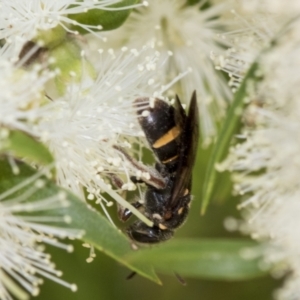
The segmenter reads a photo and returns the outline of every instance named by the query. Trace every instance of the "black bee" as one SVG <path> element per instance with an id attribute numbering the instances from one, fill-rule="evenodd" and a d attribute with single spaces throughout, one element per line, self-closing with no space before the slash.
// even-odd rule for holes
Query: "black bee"
<path id="1" fill-rule="evenodd" d="M 154 222 L 154 226 L 150 227 L 141 221 L 136 221 L 126 229 L 127 233 L 132 240 L 141 243 L 156 243 L 170 239 L 174 235 L 174 230 L 180 226 L 185 220 L 188 213 L 191 200 L 190 190 L 191 192 L 192 172 L 195 160 L 198 142 L 199 128 L 199 120 L 196 93 L 194 92 L 191 98 L 189 110 L 187 116 L 177 95 L 173 107 L 162 100 L 155 98 L 153 102 L 148 98 L 140 98 L 136 100 L 134 104 L 137 109 L 139 123 L 157 159 L 155 167 L 156 173 L 149 170 L 149 176 L 148 180 L 134 177 L 130 178 L 136 183 L 144 182 L 147 186 L 147 190 L 143 202 L 134 202 L 133 206 L 144 211 L 144 215 Z M 120 218 L 125 221 L 131 216 L 131 212 L 127 208 L 119 213 Z"/>

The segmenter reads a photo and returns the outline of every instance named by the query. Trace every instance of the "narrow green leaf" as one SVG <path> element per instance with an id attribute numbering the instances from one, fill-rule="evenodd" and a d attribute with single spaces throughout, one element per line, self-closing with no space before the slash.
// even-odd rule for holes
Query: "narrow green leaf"
<path id="1" fill-rule="evenodd" d="M 32 195 L 31 195 L 27 201 L 35 201 L 52 196 L 63 190 L 67 195 L 70 205 L 67 207 L 59 207 L 50 211 L 39 212 L 39 215 L 64 216 L 70 217 L 72 221 L 70 224 L 61 223 L 56 226 L 60 226 L 84 230 L 85 233 L 82 240 L 92 245 L 96 248 L 137 273 L 159 284 L 160 281 L 151 266 L 137 263 L 131 263 L 123 258 L 133 251 L 131 247 L 129 239 L 109 222 L 106 218 L 90 207 L 71 193 L 57 186 L 52 182 L 43 176 L 41 177 L 47 184 Z M 12 188 L 28 179 L 36 174 L 35 170 L 23 163 L 19 163 L 18 166 L 20 171 L 18 176 L 14 175 L 8 162 L 3 157 L 0 161 L 0 194 Z M 26 190 L 32 187 L 27 185 L 12 195 L 15 196 L 26 193 Z"/>
<path id="2" fill-rule="evenodd" d="M 81 24 L 93 26 L 101 26 L 102 30 L 106 31 L 118 28 L 122 25 L 129 15 L 132 9 L 127 9 L 125 8 L 135 4 L 139 1 L 137 0 L 124 0 L 120 2 L 110 6 L 111 10 L 108 10 L 92 9 L 85 13 L 75 14 L 69 15 L 68 17 Z M 88 31 L 79 26 L 74 26 L 70 29 L 75 30 L 82 34 L 90 33 Z M 112 10 L 112 9 L 120 8 L 120 10 Z"/>
<path id="3" fill-rule="evenodd" d="M 265 275 L 267 271 L 262 271 L 259 266 L 261 252 L 259 247 L 253 242 L 247 240 L 211 239 L 177 239 L 162 245 L 151 248 L 145 249 L 132 253 L 127 256 L 127 260 L 132 263 L 138 262 L 147 265 L 152 264 L 155 269 L 164 273 L 169 274 L 177 273 L 183 276 L 197 277 L 216 280 L 243 280 L 257 277 Z"/>
<path id="4" fill-rule="evenodd" d="M 11 130 L 7 138 L 4 143 L 4 147 L 0 149 L 0 153 L 3 152 L 9 152 L 14 156 L 18 158 L 24 158 L 34 163 L 43 165 L 47 165 L 52 163 L 53 159 L 50 153 L 46 147 L 41 143 L 32 137 L 25 133 L 20 131 Z"/>
<path id="5" fill-rule="evenodd" d="M 97 212 L 87 208 L 86 204 L 71 195 L 72 206 L 60 211 L 59 214 L 66 214 L 72 217 L 72 222 L 70 227 L 75 228 L 80 228 L 85 230 L 85 234 L 82 239 L 96 248 L 137 273 L 159 284 L 160 282 L 152 267 L 137 263 L 130 263 L 123 257 L 134 251 L 131 247 L 129 239 L 119 230 L 113 227 L 111 223 L 107 219 Z"/>
<path id="6" fill-rule="evenodd" d="M 245 99 L 247 95 L 247 87 L 250 80 L 257 80 L 256 72 L 258 68 L 258 64 L 254 63 L 249 70 L 238 90 L 235 94 L 233 102 L 230 107 L 228 111 L 220 132 L 211 154 L 206 171 L 204 182 L 202 202 L 201 213 L 204 214 L 207 207 L 211 198 L 217 175 L 216 164 L 220 162 L 224 155 L 228 150 L 231 141 L 238 126 L 241 115 L 243 109 L 246 104 Z"/>

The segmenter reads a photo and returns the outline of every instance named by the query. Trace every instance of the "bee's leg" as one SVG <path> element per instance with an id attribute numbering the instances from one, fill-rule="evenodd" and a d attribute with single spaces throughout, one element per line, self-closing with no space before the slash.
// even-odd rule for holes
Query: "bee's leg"
<path id="1" fill-rule="evenodd" d="M 118 217 L 121 221 L 125 222 L 130 216 L 129 212 L 126 211 L 129 209 L 126 209 L 119 204 L 117 202 L 117 211 Z M 107 175 L 110 179 L 111 182 L 116 188 L 121 189 L 124 184 L 123 180 L 115 174 L 109 173 Z M 126 198 L 126 190 L 124 190 L 123 192 L 122 190 L 121 196 L 124 198 Z"/>
<path id="2" fill-rule="evenodd" d="M 124 184 L 123 180 L 119 177 L 116 175 L 112 173 L 108 173 L 107 176 L 110 178 L 111 182 L 116 188 L 121 189 L 122 189 L 122 188 Z"/>
<path id="3" fill-rule="evenodd" d="M 121 221 L 125 222 L 132 216 L 132 212 L 127 208 L 124 208 L 120 206 L 118 206 L 118 216 Z M 132 206 L 137 209 L 141 208 L 144 205 L 138 201 L 136 202 L 131 203 Z"/>
<path id="4" fill-rule="evenodd" d="M 125 208 L 118 204 L 117 203 L 117 207 L 118 215 L 119 219 L 124 222 L 126 221 L 131 217 L 132 213 L 129 209 Z M 111 182 L 116 188 L 121 189 L 124 183 L 123 183 L 122 179 L 117 176 L 117 175 L 110 173 L 108 173 L 109 179 L 110 177 Z M 137 209 L 141 208 L 142 206 L 142 204 L 138 201 L 134 202 L 130 204 Z M 125 198 L 126 194 L 126 193 L 125 189 L 122 194 L 123 198 Z M 133 181 L 134 183 L 136 182 L 134 181 Z"/>
<path id="5" fill-rule="evenodd" d="M 115 145 L 114 148 L 116 150 L 124 156 L 124 157 L 136 170 L 141 172 L 141 177 L 135 180 L 137 180 L 137 182 L 141 182 L 145 183 L 150 186 L 152 186 L 158 189 L 164 189 L 166 186 L 166 182 L 165 180 L 158 171 L 153 168 L 150 168 L 139 162 L 129 155 L 125 150 L 120 147 Z"/>
<path id="6" fill-rule="evenodd" d="M 130 176 L 130 180 L 135 184 L 140 183 L 145 183 L 143 180 L 135 176 Z"/>

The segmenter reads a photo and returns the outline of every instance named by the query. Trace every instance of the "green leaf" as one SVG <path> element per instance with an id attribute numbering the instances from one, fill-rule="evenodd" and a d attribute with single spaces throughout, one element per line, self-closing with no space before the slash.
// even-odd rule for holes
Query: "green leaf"
<path id="1" fill-rule="evenodd" d="M 9 132 L 9 136 L 5 139 L 4 146 L 0 149 L 0 153 L 7 152 L 18 158 L 24 158 L 33 163 L 44 165 L 50 165 L 53 161 L 52 156 L 46 147 L 41 143 L 32 137 L 25 133 L 21 131 L 11 130 Z"/>
<path id="2" fill-rule="evenodd" d="M 215 186 L 217 175 L 216 165 L 223 159 L 228 150 L 231 141 L 238 127 L 243 109 L 246 104 L 245 99 L 247 96 L 247 91 L 248 85 L 250 81 L 256 81 L 261 77 L 257 77 L 258 64 L 254 63 L 249 70 L 238 90 L 234 95 L 234 99 L 228 111 L 225 119 L 223 122 L 222 127 L 212 151 L 208 164 L 204 180 L 202 203 L 201 209 L 201 213 L 204 214 L 207 207 L 211 198 L 214 186 Z"/>
<path id="3" fill-rule="evenodd" d="M 43 175 L 41 178 L 46 182 L 46 185 L 33 194 L 27 201 L 35 201 L 49 197 L 54 195 L 61 191 L 65 192 L 70 203 L 69 207 L 59 207 L 50 211 L 39 212 L 39 215 L 64 216 L 70 216 L 72 221 L 70 224 L 58 224 L 61 226 L 84 230 L 85 233 L 82 240 L 92 245 L 96 248 L 137 273 L 159 284 L 160 280 L 154 272 L 152 266 L 136 263 L 131 263 L 123 258 L 133 252 L 129 239 L 110 223 L 107 219 L 71 193 L 57 186 Z M 20 171 L 18 176 L 14 175 L 8 162 L 3 157 L 0 161 L 0 194 L 12 188 L 28 179 L 36 174 L 35 170 L 23 163 L 18 164 Z M 26 185 L 12 196 L 17 196 L 27 191 L 31 186 Z"/>
<path id="4" fill-rule="evenodd" d="M 247 240 L 211 239 L 177 239 L 164 244 L 132 253 L 127 256 L 127 260 L 132 263 L 144 263 L 145 265 L 152 264 L 154 268 L 164 273 L 169 274 L 177 273 L 183 276 L 197 277 L 216 280 L 243 280 L 257 277 L 265 275 L 267 271 L 262 271 L 259 266 L 261 250 L 255 243 Z"/>
<path id="5" fill-rule="evenodd" d="M 108 10 L 92 9 L 85 13 L 75 14 L 69 15 L 68 17 L 81 24 L 92 26 L 101 26 L 104 31 L 115 29 L 121 26 L 130 14 L 131 9 L 126 9 L 126 7 L 136 4 L 139 0 L 124 0 L 109 7 L 111 8 L 120 8 L 120 10 Z M 82 34 L 90 33 L 88 31 L 79 26 L 74 26 L 70 29 L 75 30 Z"/>
<path id="6" fill-rule="evenodd" d="M 122 264 L 141 275 L 159 284 L 160 284 L 160 280 L 154 272 L 153 268 L 149 266 L 141 265 L 137 263 L 130 263 L 123 257 L 134 251 L 131 247 L 129 239 L 109 222 L 106 218 L 97 212 L 87 208 L 86 204 L 72 196 L 72 206 L 59 213 L 65 213 L 71 217 L 72 221 L 71 225 L 72 227 L 84 229 L 86 233 L 83 237 L 83 240 Z"/>

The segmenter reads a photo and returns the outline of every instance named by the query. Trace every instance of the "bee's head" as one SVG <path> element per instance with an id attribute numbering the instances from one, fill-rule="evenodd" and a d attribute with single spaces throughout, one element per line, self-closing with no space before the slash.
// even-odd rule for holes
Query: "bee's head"
<path id="1" fill-rule="evenodd" d="M 140 221 L 137 221 L 127 228 L 127 233 L 131 239 L 137 242 L 142 243 L 157 243 L 168 240 L 172 237 L 174 232 L 172 230 L 168 229 L 163 230 L 156 226 L 150 227 L 148 226 L 144 223 Z"/>

